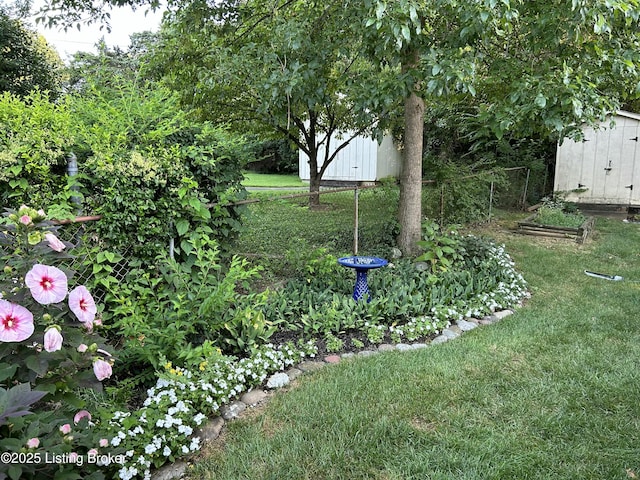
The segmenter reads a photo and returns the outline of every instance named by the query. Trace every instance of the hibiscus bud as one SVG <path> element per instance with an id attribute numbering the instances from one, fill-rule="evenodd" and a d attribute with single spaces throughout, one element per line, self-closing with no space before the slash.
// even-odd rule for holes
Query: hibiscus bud
<path id="1" fill-rule="evenodd" d="M 74 419 L 74 424 L 78 424 L 83 418 L 87 418 L 89 422 L 90 421 L 92 417 L 90 413 L 86 410 L 82 410 L 75 414 Z"/>
<path id="2" fill-rule="evenodd" d="M 63 242 L 58 239 L 54 234 L 50 233 L 46 233 L 44 236 L 46 241 L 47 241 L 50 248 L 57 252 L 62 252 L 66 247 Z"/>
<path id="3" fill-rule="evenodd" d="M 34 438 L 29 439 L 26 444 L 28 449 L 34 449 L 38 447 L 40 443 L 40 442 L 38 438 L 34 437 Z"/>
<path id="4" fill-rule="evenodd" d="M 11 274 L 13 270 L 13 268 L 11 266 L 7 265 L 4 268 L 4 273 L 7 274 Z"/>
<path id="5" fill-rule="evenodd" d="M 20 223 L 27 226 L 31 224 L 32 222 L 32 220 L 30 216 L 28 215 L 22 215 L 19 219 Z"/>
<path id="6" fill-rule="evenodd" d="M 44 335 L 44 349 L 48 352 L 54 352 L 59 350 L 62 348 L 63 338 L 57 325 L 48 328 Z"/>
<path id="7" fill-rule="evenodd" d="M 102 447 L 107 447 L 109 445 L 109 441 L 105 438 L 103 438 L 99 440 L 99 446 Z"/>
<path id="8" fill-rule="evenodd" d="M 71 428 L 70 424 L 65 424 L 59 427 L 59 431 L 64 435 L 70 434 Z"/>
<path id="9" fill-rule="evenodd" d="M 77 347 L 77 351 L 81 353 L 85 353 L 88 349 L 89 347 L 85 344 L 81 344 Z"/>

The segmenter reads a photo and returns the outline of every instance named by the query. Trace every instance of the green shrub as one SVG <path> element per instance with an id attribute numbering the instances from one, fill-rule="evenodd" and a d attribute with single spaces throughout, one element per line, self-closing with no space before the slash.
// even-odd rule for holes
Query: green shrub
<path id="1" fill-rule="evenodd" d="M 245 352 L 270 336 L 272 330 L 266 322 L 256 326 L 260 317 L 259 300 L 255 295 L 243 295 L 249 288 L 249 281 L 258 275 L 258 269 L 249 267 L 247 261 L 234 257 L 227 268 L 223 267 L 220 258 L 220 250 L 215 242 L 205 235 L 189 240 L 191 255 L 190 261 L 180 263 L 164 255 L 160 257 L 157 267 L 140 265 L 130 270 L 122 284 L 111 284 L 107 298 L 113 325 L 112 335 L 117 336 L 123 346 L 120 358 L 120 366 L 116 373 L 124 378 L 133 377 L 145 382 L 152 378 L 154 369 L 159 369 L 167 358 L 187 366 L 195 366 L 216 347 L 226 350 Z"/>
<path id="2" fill-rule="evenodd" d="M 76 141 L 72 115 L 67 101 L 52 103 L 44 93 L 34 91 L 24 99 L 6 92 L 0 94 L 0 183 L 0 203 L 5 206 L 16 208 L 23 204 L 39 205 L 46 208 L 55 203 L 67 204 L 69 200 L 69 186 L 65 175 L 68 155 Z"/>
<path id="3" fill-rule="evenodd" d="M 545 197 L 542 202 L 542 206 L 539 207 L 534 218 L 534 222 L 544 225 L 577 228 L 586 220 L 586 217 L 578 211 L 574 204 L 570 204 L 559 198 Z"/>
<path id="4" fill-rule="evenodd" d="M 189 241 L 194 232 L 204 232 L 218 239 L 223 249 L 228 246 L 240 228 L 240 209 L 227 204 L 244 198 L 246 193 L 241 185 L 241 168 L 251 157 L 252 151 L 243 138 L 209 124 L 192 121 L 179 107 L 176 97 L 159 86 L 139 85 L 119 80 L 110 91 L 87 87 L 82 96 L 68 96 L 63 102 L 53 103 L 37 92 L 23 100 L 5 93 L 0 98 L 0 195 L 3 205 L 16 208 L 23 203 L 36 204 L 61 218 L 76 215 L 77 207 L 72 200 L 81 197 L 83 213 L 102 216 L 102 220 L 93 224 L 92 235 L 111 248 L 148 262 L 152 261 L 161 249 L 168 249 L 170 239 L 175 239 L 175 254 L 186 260 Z M 67 158 L 72 152 L 77 155 L 79 175 L 69 178 L 66 174 Z"/>
<path id="5" fill-rule="evenodd" d="M 96 225 L 98 236 L 112 247 L 123 251 L 130 248 L 129 255 L 151 262 L 159 252 L 167 249 L 171 238 L 175 238 L 176 254 L 185 260 L 185 250 L 189 249 L 189 238 L 194 231 L 204 232 L 218 240 L 221 246 L 226 247 L 239 229 L 239 209 L 225 204 L 244 198 L 245 192 L 241 185 L 241 169 L 251 152 L 243 140 L 209 124 L 192 122 L 180 109 L 175 96 L 161 88 L 124 83 L 114 92 L 106 93 L 93 89 L 74 101 L 74 110 L 82 122 L 79 136 L 81 141 L 80 170 L 86 177 L 86 209 L 103 217 Z"/>

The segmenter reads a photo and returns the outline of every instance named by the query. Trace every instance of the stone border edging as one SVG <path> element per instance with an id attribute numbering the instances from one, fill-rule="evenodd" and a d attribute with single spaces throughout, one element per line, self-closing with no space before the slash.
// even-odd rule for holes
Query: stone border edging
<path id="1" fill-rule="evenodd" d="M 472 318 L 461 320 L 445 329 L 429 343 L 417 343 L 381 344 L 374 350 L 363 350 L 357 353 L 345 353 L 325 356 L 323 360 L 306 360 L 297 365 L 285 371 L 271 374 L 263 388 L 256 388 L 241 394 L 238 399 L 220 408 L 220 415 L 208 421 L 206 425 L 199 429 L 195 434 L 200 440 L 202 446 L 209 444 L 219 437 L 226 422 L 240 418 L 248 408 L 261 405 L 268 401 L 273 392 L 285 386 L 302 374 L 318 370 L 327 365 L 340 363 L 344 359 L 371 356 L 379 353 L 391 351 L 409 351 L 425 348 L 431 345 L 437 345 L 456 338 L 466 332 L 481 326 L 494 324 L 515 312 L 510 309 L 505 309 L 479 319 Z M 173 463 L 165 465 L 152 473 L 151 480 L 177 480 L 183 478 L 187 471 L 188 463 L 182 459 Z"/>

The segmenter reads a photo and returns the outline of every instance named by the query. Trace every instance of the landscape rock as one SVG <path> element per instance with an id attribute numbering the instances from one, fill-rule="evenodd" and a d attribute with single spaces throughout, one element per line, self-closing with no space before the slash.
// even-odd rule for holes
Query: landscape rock
<path id="1" fill-rule="evenodd" d="M 451 339 L 450 338 L 444 335 L 440 335 L 432 340 L 431 345 L 434 345 L 441 344 L 446 342 Z"/>
<path id="2" fill-rule="evenodd" d="M 325 363 L 334 364 L 336 364 L 340 362 L 341 358 L 339 355 L 329 355 L 324 358 Z"/>
<path id="3" fill-rule="evenodd" d="M 152 476 L 152 480 L 169 480 L 180 479 L 185 475 L 187 467 L 187 463 L 181 461 L 177 461 L 172 464 L 167 464 L 163 466 L 154 472 Z"/>
<path id="4" fill-rule="evenodd" d="M 396 349 L 397 348 L 393 345 L 389 344 L 382 344 L 378 346 L 378 350 L 379 352 L 383 352 L 392 351 Z"/>
<path id="5" fill-rule="evenodd" d="M 289 384 L 290 380 L 289 375 L 283 372 L 279 372 L 270 376 L 266 384 L 267 388 L 274 389 L 283 387 Z"/>
<path id="6" fill-rule="evenodd" d="M 463 333 L 463 331 L 458 325 L 454 324 L 447 327 L 448 329 L 449 330 L 459 335 Z"/>
<path id="7" fill-rule="evenodd" d="M 196 436 L 200 439 L 201 443 L 207 443 L 216 440 L 219 436 L 225 422 L 221 416 L 219 416 L 214 418 L 210 421 L 206 423 L 203 427 L 196 432 Z"/>
<path id="8" fill-rule="evenodd" d="M 323 362 L 311 361 L 305 361 L 298 365 L 298 368 L 304 372 L 310 372 L 318 370 L 324 367 L 325 364 Z"/>
<path id="9" fill-rule="evenodd" d="M 369 350 L 365 350 L 358 352 L 357 356 L 364 356 L 362 357 L 371 356 L 375 354 L 378 353 L 377 351 Z"/>
<path id="10" fill-rule="evenodd" d="M 478 327 L 478 324 L 470 321 L 464 320 L 459 320 L 457 323 L 458 327 L 463 331 L 469 331 L 474 329 Z"/>
<path id="11" fill-rule="evenodd" d="M 285 371 L 284 373 L 286 373 L 291 381 L 295 380 L 295 379 L 303 373 L 300 369 L 292 367 Z"/>
<path id="12" fill-rule="evenodd" d="M 267 393 L 260 389 L 256 389 L 245 393 L 240 397 L 240 401 L 247 405 L 252 406 L 256 405 L 264 401 L 267 397 Z"/>
<path id="13" fill-rule="evenodd" d="M 448 340 L 453 339 L 454 339 L 460 336 L 460 333 L 458 333 L 455 331 L 449 328 L 442 330 L 442 336 L 446 337 Z"/>
<path id="14" fill-rule="evenodd" d="M 416 343 L 411 345 L 411 349 L 415 350 L 420 349 L 422 349 L 427 347 L 429 346 L 425 343 Z"/>
<path id="15" fill-rule="evenodd" d="M 407 344 L 403 343 L 398 343 L 395 348 L 399 351 L 406 351 L 411 350 L 411 346 Z"/>
<path id="16" fill-rule="evenodd" d="M 494 312 L 493 316 L 495 317 L 497 321 L 501 320 L 510 315 L 514 313 L 512 310 L 507 309 L 505 310 Z"/>
<path id="17" fill-rule="evenodd" d="M 230 404 L 223 406 L 220 410 L 222 418 L 225 420 L 231 420 L 237 418 L 246 408 L 246 404 L 240 401 L 235 401 Z"/>

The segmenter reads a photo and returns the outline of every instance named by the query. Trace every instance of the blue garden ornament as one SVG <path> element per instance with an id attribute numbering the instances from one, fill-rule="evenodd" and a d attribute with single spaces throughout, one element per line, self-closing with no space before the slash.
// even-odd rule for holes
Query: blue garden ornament
<path id="1" fill-rule="evenodd" d="M 338 263 L 344 267 L 356 269 L 356 281 L 353 293 L 353 298 L 356 302 L 366 297 L 368 302 L 372 301 L 368 285 L 367 278 L 368 271 L 374 269 L 386 266 L 389 262 L 386 260 L 381 258 L 368 256 L 353 256 L 349 257 L 343 257 L 338 259 Z"/>

